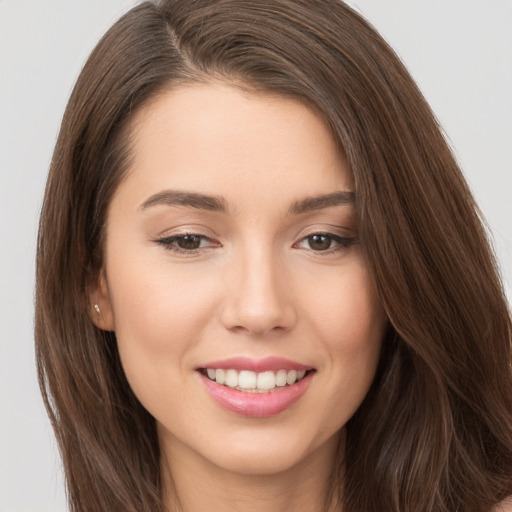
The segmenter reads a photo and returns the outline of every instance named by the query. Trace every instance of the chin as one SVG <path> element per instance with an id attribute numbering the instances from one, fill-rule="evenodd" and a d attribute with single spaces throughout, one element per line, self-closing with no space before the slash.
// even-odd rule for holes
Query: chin
<path id="1" fill-rule="evenodd" d="M 263 426 L 260 432 L 242 433 L 229 436 L 225 443 L 210 446 L 209 450 L 202 453 L 215 466 L 227 472 L 242 475 L 258 475 L 263 476 L 287 472 L 305 465 L 310 466 L 313 460 L 322 460 L 321 464 L 329 464 L 335 459 L 340 436 L 342 431 L 336 433 L 326 439 L 287 435 L 280 432 L 276 432 Z"/>

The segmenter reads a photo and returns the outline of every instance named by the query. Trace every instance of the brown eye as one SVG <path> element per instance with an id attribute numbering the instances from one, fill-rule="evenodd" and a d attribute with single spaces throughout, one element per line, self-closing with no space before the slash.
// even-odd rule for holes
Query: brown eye
<path id="1" fill-rule="evenodd" d="M 327 255 L 340 252 L 359 242 L 356 237 L 344 237 L 333 233 L 317 232 L 318 233 L 313 233 L 303 238 L 293 246 L 294 247 Z"/>
<path id="2" fill-rule="evenodd" d="M 185 235 L 183 236 L 177 237 L 175 242 L 177 246 L 181 249 L 188 250 L 194 250 L 199 249 L 201 245 L 202 237 L 195 235 Z"/>
<path id="3" fill-rule="evenodd" d="M 192 255 L 204 250 L 210 249 L 215 247 L 219 247 L 219 243 L 203 235 L 195 234 L 185 234 L 181 235 L 172 236 L 154 240 L 157 243 L 162 246 L 167 250 L 180 254 L 187 255 Z"/>
<path id="4" fill-rule="evenodd" d="M 315 234 L 307 237 L 308 243 L 310 248 L 315 251 L 323 251 L 328 250 L 331 246 L 332 242 L 332 238 L 325 234 Z"/>

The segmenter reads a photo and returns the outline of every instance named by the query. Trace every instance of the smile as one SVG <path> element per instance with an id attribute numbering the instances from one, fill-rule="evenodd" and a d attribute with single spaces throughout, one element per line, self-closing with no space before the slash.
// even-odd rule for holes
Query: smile
<path id="1" fill-rule="evenodd" d="M 269 371 L 257 372 L 249 370 L 244 370 L 238 371 L 234 369 L 211 368 L 207 368 L 202 371 L 211 380 L 221 385 L 241 391 L 255 393 L 265 393 L 274 391 L 284 387 L 292 385 L 302 380 L 306 374 L 306 370 L 293 370 L 280 369 L 276 371 Z"/>
<path id="2" fill-rule="evenodd" d="M 259 360 L 243 357 L 238 357 L 225 360 L 206 363 L 197 369 L 202 382 L 208 394 L 220 407 L 229 412 L 242 416 L 257 418 L 262 418 L 277 415 L 292 407 L 306 392 L 316 371 L 314 368 L 279 357 L 269 357 Z"/>

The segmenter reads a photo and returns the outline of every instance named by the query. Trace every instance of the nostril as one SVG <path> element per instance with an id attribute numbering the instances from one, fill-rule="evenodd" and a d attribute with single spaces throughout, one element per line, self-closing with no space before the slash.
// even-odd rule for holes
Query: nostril
<path id="1" fill-rule="evenodd" d="M 233 307 L 227 308 L 222 314 L 221 320 L 224 327 L 232 333 L 262 336 L 275 335 L 279 335 L 290 330 L 296 324 L 296 316 L 291 307 L 287 306 L 281 308 L 277 308 L 264 310 L 258 310 L 246 308 L 241 305 L 237 308 Z"/>
<path id="2" fill-rule="evenodd" d="M 258 335 L 279 334 L 288 330 L 295 324 L 296 316 L 293 304 L 294 299 L 289 292 L 289 286 L 285 286 L 285 269 L 277 269 L 275 258 L 269 254 L 258 253 L 247 258 L 231 272 L 237 273 L 231 275 L 225 291 L 221 314 L 221 319 L 224 326 L 233 333 Z"/>

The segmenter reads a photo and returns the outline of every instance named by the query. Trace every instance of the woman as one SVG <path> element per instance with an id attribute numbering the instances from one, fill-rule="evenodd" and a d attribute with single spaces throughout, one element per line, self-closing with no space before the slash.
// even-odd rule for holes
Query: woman
<path id="1" fill-rule="evenodd" d="M 340 1 L 228 1 L 146 2 L 130 11 L 103 37 L 81 73 L 67 108 L 50 171 L 40 227 L 37 278 L 36 338 L 41 387 L 63 456 L 71 510 L 186 511 L 209 507 L 215 510 L 400 511 L 491 511 L 512 494 L 512 396 L 510 315 L 474 201 L 426 103 L 394 53 L 365 21 Z"/>

